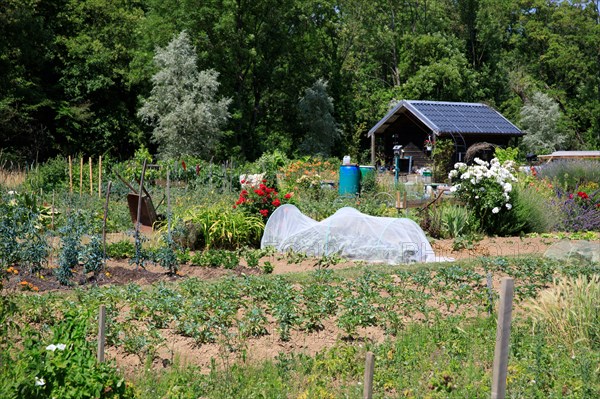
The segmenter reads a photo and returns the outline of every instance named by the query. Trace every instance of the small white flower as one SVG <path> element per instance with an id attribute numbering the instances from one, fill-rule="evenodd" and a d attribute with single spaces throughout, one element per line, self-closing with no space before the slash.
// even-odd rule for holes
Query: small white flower
<path id="1" fill-rule="evenodd" d="M 55 345 L 53 344 L 49 344 L 45 349 L 53 352 L 57 350 L 64 351 L 66 347 L 66 345 L 64 344 L 59 344 Z"/>
<path id="2" fill-rule="evenodd" d="M 506 207 L 509 211 L 512 207 L 513 206 L 509 203 L 508 204 L 507 202 Z"/>
<path id="3" fill-rule="evenodd" d="M 499 207 L 495 207 L 492 209 L 492 213 L 496 214 L 499 213 L 500 209 Z"/>
<path id="4" fill-rule="evenodd" d="M 42 378 L 35 377 L 35 386 L 44 386 L 45 384 L 45 380 Z"/>

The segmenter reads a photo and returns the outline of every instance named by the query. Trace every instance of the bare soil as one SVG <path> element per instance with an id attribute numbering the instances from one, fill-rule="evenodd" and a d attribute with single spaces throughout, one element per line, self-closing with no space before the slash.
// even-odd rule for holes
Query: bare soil
<path id="1" fill-rule="evenodd" d="M 273 359 L 280 353 L 301 353 L 312 356 L 343 338 L 343 333 L 332 320 L 325 320 L 323 331 L 311 333 L 300 331 L 293 331 L 289 342 L 281 342 L 274 323 L 270 324 L 268 334 L 262 337 L 230 342 L 221 342 L 197 346 L 193 339 L 181 336 L 168 329 L 160 331 L 165 341 L 151 367 L 157 369 L 169 367 L 175 362 L 182 364 L 194 364 L 200 367 L 203 372 L 208 372 L 212 358 L 216 361 L 218 366 L 225 367 L 244 358 L 251 361 L 256 360 Z M 121 285 L 132 283 L 143 285 L 149 285 L 159 281 L 176 281 L 193 277 L 203 280 L 209 280 L 231 275 L 254 274 L 263 273 L 259 268 L 249 268 L 242 264 L 232 270 L 199 267 L 188 265 L 182 265 L 177 275 L 169 275 L 160 266 L 151 264 L 143 268 L 137 268 L 126 260 L 120 261 L 108 261 L 105 272 L 97 276 L 77 274 L 74 280 L 74 286 Z M 476 243 L 466 243 L 466 248 L 454 250 L 454 240 L 436 240 L 432 245 L 436 255 L 462 260 L 475 259 L 482 256 L 505 256 L 540 255 L 558 239 L 506 237 L 501 238 L 486 238 Z M 34 276 L 21 269 L 18 275 L 12 275 L 4 287 L 4 292 L 20 290 L 22 281 L 27 281 L 37 287 L 40 292 L 49 291 L 62 291 L 72 289 L 60 285 L 53 275 L 53 271 L 50 267 L 40 275 Z M 107 351 L 107 358 L 116 360 L 118 366 L 131 376 L 139 372 L 140 368 L 146 366 L 140 356 L 126 354 L 121 348 L 109 347 Z M 268 258 L 274 267 L 274 274 L 305 272 L 315 269 L 315 260 L 307 259 L 297 264 L 289 264 L 285 257 L 275 255 Z M 359 330 L 359 342 L 381 342 L 386 338 L 382 329 L 374 327 Z M 336 265 L 328 266 L 332 269 L 339 269 L 355 266 L 355 262 L 342 262 Z"/>

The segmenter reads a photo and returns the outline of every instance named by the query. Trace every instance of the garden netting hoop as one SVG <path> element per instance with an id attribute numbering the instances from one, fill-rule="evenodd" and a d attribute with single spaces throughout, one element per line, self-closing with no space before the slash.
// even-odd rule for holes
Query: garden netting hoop
<path id="1" fill-rule="evenodd" d="M 261 248 L 273 247 L 280 252 L 292 251 L 316 257 L 338 255 L 345 258 L 375 263 L 399 264 L 403 263 L 448 261 L 452 259 L 436 258 L 433 250 L 422 229 L 412 220 L 405 218 L 377 217 L 366 215 L 351 207 L 341 208 L 331 216 L 319 222 L 305 215 L 294 205 L 288 204 L 279 207 L 270 217 L 265 227 L 265 231 L 261 241 Z"/>

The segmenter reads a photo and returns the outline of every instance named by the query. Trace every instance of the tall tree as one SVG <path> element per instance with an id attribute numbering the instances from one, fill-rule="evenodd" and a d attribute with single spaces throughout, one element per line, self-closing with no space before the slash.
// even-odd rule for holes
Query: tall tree
<path id="1" fill-rule="evenodd" d="M 546 154 L 558 149 L 562 149 L 567 141 L 567 137 L 560 123 L 561 115 L 558 104 L 545 93 L 535 92 L 530 101 L 523 106 L 521 113 L 521 124 L 526 135 L 522 141 L 529 151 L 538 154 Z"/>
<path id="2" fill-rule="evenodd" d="M 19 162 L 24 159 L 33 160 L 37 156 L 43 158 L 52 146 L 52 110 L 54 102 L 52 94 L 57 78 L 52 73 L 52 65 L 50 59 L 53 49 L 54 34 L 52 22 L 56 15 L 58 6 L 38 0 L 5 0 L 0 7 L 0 85 L 0 146 L 3 150 L 3 158 L 12 157 Z"/>
<path id="3" fill-rule="evenodd" d="M 218 142 L 222 134 L 221 130 L 229 116 L 227 109 L 230 99 L 216 99 L 219 84 L 217 80 L 218 73 L 213 70 L 198 71 L 196 51 L 191 44 L 187 34 L 184 30 L 165 47 L 157 49 L 154 59 L 158 72 L 152 77 L 153 87 L 149 98 L 145 100 L 138 113 L 143 120 L 153 126 L 153 140 L 159 144 L 159 152 L 164 158 L 192 155 L 208 158 Z"/>
<path id="4" fill-rule="evenodd" d="M 135 110 L 139 88 L 130 80 L 130 67 L 135 49 L 137 27 L 143 17 L 143 0 L 66 0 L 57 17 L 57 30 L 55 38 L 56 54 L 54 61 L 56 73 L 59 77 L 58 96 L 55 119 L 57 144 L 66 152 L 83 152 L 88 154 L 129 152 L 143 141 L 142 132 L 135 116 Z"/>
<path id="5" fill-rule="evenodd" d="M 319 154 L 325 156 L 329 156 L 336 141 L 340 136 L 340 131 L 334 117 L 334 108 L 333 99 L 327 94 L 327 82 L 321 78 L 316 81 L 311 87 L 306 89 L 304 95 L 300 100 L 298 106 L 298 112 L 301 125 L 305 133 L 300 149 L 303 153 L 313 155 Z"/>

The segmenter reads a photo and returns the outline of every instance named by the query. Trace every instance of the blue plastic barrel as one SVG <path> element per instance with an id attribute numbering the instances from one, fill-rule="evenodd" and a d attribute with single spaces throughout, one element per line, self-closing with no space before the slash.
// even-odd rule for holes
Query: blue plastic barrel
<path id="1" fill-rule="evenodd" d="M 339 195 L 355 195 L 359 194 L 361 173 L 360 169 L 358 165 L 340 165 L 339 182 Z"/>

